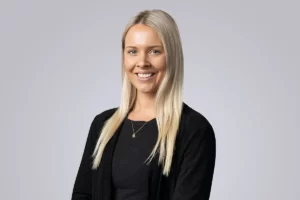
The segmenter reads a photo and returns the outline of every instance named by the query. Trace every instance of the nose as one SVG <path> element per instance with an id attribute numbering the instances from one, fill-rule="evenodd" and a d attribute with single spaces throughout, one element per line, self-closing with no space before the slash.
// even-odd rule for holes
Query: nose
<path id="1" fill-rule="evenodd" d="M 149 63 L 147 55 L 143 53 L 144 54 L 140 54 L 140 56 L 138 58 L 137 67 L 143 68 L 150 67 L 150 61 Z"/>

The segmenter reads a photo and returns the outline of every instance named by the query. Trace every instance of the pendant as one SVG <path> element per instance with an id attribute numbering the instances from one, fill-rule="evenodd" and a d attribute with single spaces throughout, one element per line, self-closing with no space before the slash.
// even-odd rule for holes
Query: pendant
<path id="1" fill-rule="evenodd" d="M 132 136 L 132 138 L 135 138 L 135 133 L 133 133 Z"/>

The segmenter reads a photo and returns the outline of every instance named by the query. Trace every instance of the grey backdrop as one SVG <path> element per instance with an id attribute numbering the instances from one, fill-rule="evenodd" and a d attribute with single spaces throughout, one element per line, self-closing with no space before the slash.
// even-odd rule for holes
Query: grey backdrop
<path id="1" fill-rule="evenodd" d="M 0 115 L 1 148 L 0 183 L 1 199 L 18 200 L 63 200 L 70 199 L 71 193 L 91 121 L 95 115 L 106 109 L 118 106 L 120 97 L 121 79 L 120 57 L 121 49 L 121 34 L 128 20 L 140 10 L 158 8 L 166 10 L 176 19 L 181 33 L 185 58 L 185 74 L 184 101 L 208 118 L 215 130 L 217 141 L 217 158 L 211 196 L 211 200 L 300 200 L 299 182 L 300 178 L 299 141 L 300 84 L 299 75 L 300 18 L 298 1 L 253 0 L 249 1 L 186 1 L 181 3 L 172 1 L 78 1 L 2 0 L 0 4 L 0 67 L 1 92 Z"/>

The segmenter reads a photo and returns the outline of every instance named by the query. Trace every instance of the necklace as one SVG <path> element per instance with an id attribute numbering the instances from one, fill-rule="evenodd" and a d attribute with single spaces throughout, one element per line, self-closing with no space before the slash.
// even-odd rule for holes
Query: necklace
<path id="1" fill-rule="evenodd" d="M 135 138 L 137 133 L 146 125 L 149 121 L 148 121 L 145 123 L 135 132 L 133 125 L 132 120 L 130 120 L 132 125 L 133 135 L 132 133 L 132 138 Z"/>

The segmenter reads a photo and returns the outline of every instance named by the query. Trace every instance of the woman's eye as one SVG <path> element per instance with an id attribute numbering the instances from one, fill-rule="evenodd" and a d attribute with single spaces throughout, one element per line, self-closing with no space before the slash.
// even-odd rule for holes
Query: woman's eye
<path id="1" fill-rule="evenodd" d="M 136 52 L 136 50 L 129 50 L 128 53 L 131 54 L 135 54 Z"/>
<path id="2" fill-rule="evenodd" d="M 159 54 L 161 52 L 158 50 L 152 50 L 151 53 L 155 54 Z"/>

